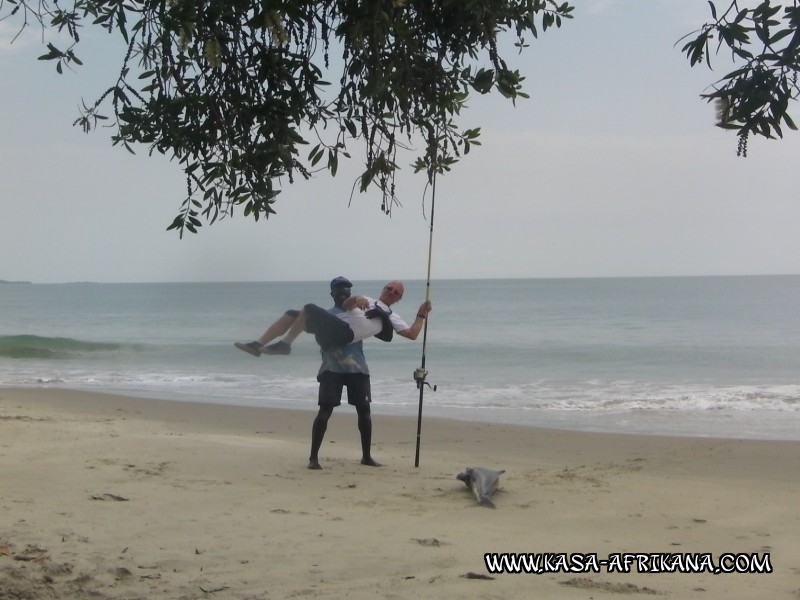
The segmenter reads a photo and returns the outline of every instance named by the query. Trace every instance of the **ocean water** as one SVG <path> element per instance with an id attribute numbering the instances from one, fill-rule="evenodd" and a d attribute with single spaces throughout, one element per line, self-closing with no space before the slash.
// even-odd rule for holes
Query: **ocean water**
<path id="1" fill-rule="evenodd" d="M 430 288 L 433 305 L 425 348 L 428 384 L 424 390 L 423 416 L 597 431 L 800 440 L 800 276 L 729 277 L 490 280 L 435 280 Z M 330 306 L 327 282 L 103 284 L 0 284 L 0 386 L 51 387 L 115 392 L 136 396 L 227 404 L 315 409 L 319 352 L 311 336 L 301 336 L 289 357 L 252 357 L 234 348 L 233 341 L 255 339 L 282 310 L 309 302 Z M 422 358 L 422 335 L 415 343 L 397 335 L 391 344 L 372 339 L 364 343 L 373 378 L 373 414 L 417 415 L 420 393 L 412 377 Z M 424 281 L 407 281 L 405 299 L 394 308 L 410 322 L 424 298 Z M 376 296 L 383 282 L 357 280 L 354 292 Z"/>

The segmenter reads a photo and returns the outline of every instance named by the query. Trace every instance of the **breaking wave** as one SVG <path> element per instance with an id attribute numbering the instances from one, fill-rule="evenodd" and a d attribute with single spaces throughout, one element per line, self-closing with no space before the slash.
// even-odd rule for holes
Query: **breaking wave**
<path id="1" fill-rule="evenodd" d="M 0 357 L 5 357 L 17 359 L 67 359 L 85 355 L 89 353 L 114 351 L 120 349 L 123 345 L 115 343 L 93 342 L 61 337 L 45 337 L 27 334 L 23 335 L 0 336 Z"/>

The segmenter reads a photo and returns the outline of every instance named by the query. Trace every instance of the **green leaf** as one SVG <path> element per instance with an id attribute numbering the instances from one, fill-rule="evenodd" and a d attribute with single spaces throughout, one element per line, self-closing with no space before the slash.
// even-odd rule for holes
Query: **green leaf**
<path id="1" fill-rule="evenodd" d="M 487 69 L 480 69 L 476 74 L 472 82 L 472 87 L 481 94 L 485 94 L 491 91 L 494 81 L 494 72 Z"/>
<path id="2" fill-rule="evenodd" d="M 768 42 L 771 45 L 776 45 L 778 42 L 786 37 L 795 33 L 795 31 L 789 29 L 785 29 L 778 32 L 771 37 Z"/>
<path id="3" fill-rule="evenodd" d="M 333 151 L 329 151 L 328 164 L 328 168 L 330 171 L 332 176 L 335 176 L 338 168 L 338 158 L 337 154 Z"/>

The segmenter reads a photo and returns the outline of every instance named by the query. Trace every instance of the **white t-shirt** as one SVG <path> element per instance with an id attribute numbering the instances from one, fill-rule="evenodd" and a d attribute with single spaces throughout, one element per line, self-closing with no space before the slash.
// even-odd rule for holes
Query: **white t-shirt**
<path id="1" fill-rule="evenodd" d="M 381 318 L 376 318 L 370 319 L 366 317 L 364 310 L 356 308 L 349 311 L 338 313 L 336 316 L 347 323 L 353 331 L 354 335 L 353 343 L 376 335 L 383 329 L 383 322 Z M 396 331 L 401 331 L 409 329 L 409 325 L 395 312 L 382 302 L 368 297 L 369 307 L 371 309 L 377 306 L 385 312 L 389 314 L 389 318 L 393 328 Z"/>

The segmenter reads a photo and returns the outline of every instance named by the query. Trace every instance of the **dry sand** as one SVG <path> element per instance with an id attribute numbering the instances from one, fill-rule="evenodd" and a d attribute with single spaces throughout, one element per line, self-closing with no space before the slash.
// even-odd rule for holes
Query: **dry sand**
<path id="1" fill-rule="evenodd" d="M 420 468 L 414 468 L 416 419 L 386 417 L 375 407 L 373 456 L 385 464 L 380 468 L 361 466 L 355 411 L 345 406 L 334 413 L 321 454 L 322 472 L 306 469 L 312 412 L 215 406 L 46 389 L 0 389 L 0 598 L 229 599 L 338 598 L 631 598 L 661 596 L 685 599 L 796 598 L 800 597 L 800 443 L 594 434 L 430 419 L 424 421 Z M 484 561 L 484 553 L 596 554 L 599 561 L 619 553 L 708 554 L 717 562 L 724 552 L 769 557 L 772 574 L 659 573 L 615 572 L 551 572 L 536 574 L 490 574 Z M 468 489 L 454 477 L 468 465 L 506 470 L 492 510 L 477 506 Z"/>

